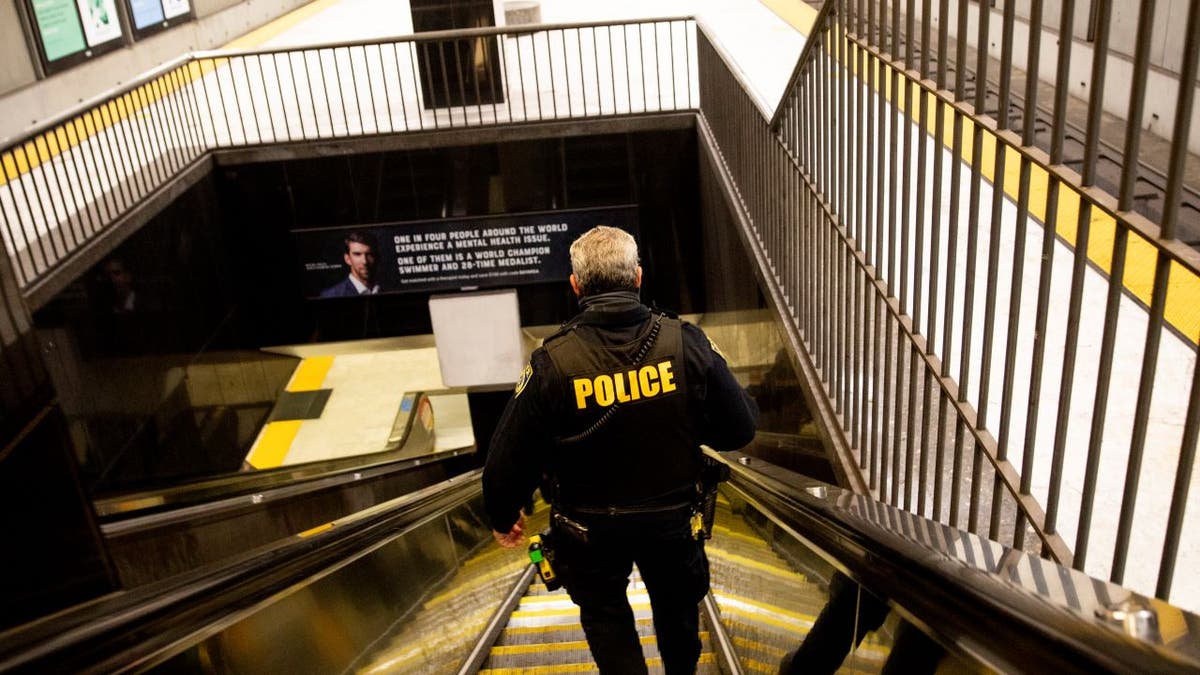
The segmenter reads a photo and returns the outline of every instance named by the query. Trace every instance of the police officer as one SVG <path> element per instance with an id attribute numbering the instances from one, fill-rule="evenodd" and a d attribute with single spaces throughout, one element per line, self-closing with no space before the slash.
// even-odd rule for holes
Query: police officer
<path id="1" fill-rule="evenodd" d="M 492 439 L 483 479 L 486 510 L 497 541 L 508 548 L 524 542 L 524 521 L 519 512 L 539 483 L 552 505 L 557 571 L 579 612 L 593 657 L 603 673 L 645 673 L 646 667 L 626 589 L 633 562 L 637 565 L 651 601 L 658 646 L 667 673 L 693 673 L 699 657 L 698 604 L 709 589 L 708 561 L 690 525 L 702 461 L 700 443 L 721 451 L 740 448 L 753 438 L 758 408 L 733 377 L 722 355 L 699 328 L 641 304 L 639 297 L 642 273 L 633 236 L 619 229 L 599 225 L 571 245 L 571 285 L 583 310 L 532 354 Z"/>

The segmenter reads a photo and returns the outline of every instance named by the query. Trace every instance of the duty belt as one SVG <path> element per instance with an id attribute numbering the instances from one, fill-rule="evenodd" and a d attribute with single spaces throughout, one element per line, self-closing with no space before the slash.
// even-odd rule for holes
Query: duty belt
<path id="1" fill-rule="evenodd" d="M 695 502 L 690 500 L 666 505 L 646 506 L 616 506 L 594 507 L 566 507 L 562 509 L 566 513 L 589 515 L 604 515 L 613 516 L 642 514 L 665 513 L 695 506 Z"/>

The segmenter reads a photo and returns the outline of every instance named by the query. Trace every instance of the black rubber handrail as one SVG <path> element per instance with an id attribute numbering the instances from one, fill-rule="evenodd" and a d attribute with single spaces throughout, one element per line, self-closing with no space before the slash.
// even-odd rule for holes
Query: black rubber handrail
<path id="1" fill-rule="evenodd" d="M 1187 614 L 1160 600 L 1147 598 L 1042 559 L 877 502 L 873 499 L 817 481 L 738 453 L 708 453 L 732 467 L 731 487 L 782 529 L 801 540 L 831 564 L 889 602 L 943 644 L 996 670 L 1024 672 L 1197 672 L 1200 667 L 1200 637 L 1193 633 L 1177 637 L 1168 645 L 1132 636 L 1097 616 L 1099 598 L 1129 600 L 1154 611 Z M 1043 570 L 1085 592 L 1070 594 L 1074 603 L 1052 596 L 1035 582 Z M 1039 570 L 1021 578 L 1021 568 Z"/>
<path id="2" fill-rule="evenodd" d="M 160 488 L 121 493 L 96 499 L 94 503 L 97 514 L 102 520 L 109 522 L 169 510 L 207 504 L 241 495 L 251 495 L 308 482 L 339 480 L 356 480 L 353 474 L 385 468 L 402 470 L 430 461 L 437 461 L 443 458 L 435 456 L 399 459 L 413 433 L 417 409 L 425 393 L 419 392 L 405 396 L 412 399 L 398 450 L 376 452 L 261 470 L 220 475 Z M 456 456 L 462 452 L 446 453 L 444 457 Z M 463 451 L 474 451 L 471 447 Z"/>

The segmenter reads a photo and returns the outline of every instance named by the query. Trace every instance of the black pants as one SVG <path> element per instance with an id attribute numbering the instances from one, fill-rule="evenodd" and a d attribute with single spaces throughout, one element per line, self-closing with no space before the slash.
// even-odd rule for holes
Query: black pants
<path id="1" fill-rule="evenodd" d="M 670 675 L 694 672 L 700 652 L 698 604 L 709 589 L 709 568 L 702 544 L 691 538 L 688 509 L 682 509 L 667 513 L 609 516 L 577 517 L 589 526 L 588 543 L 582 543 L 557 534 L 557 560 L 563 581 L 572 599 L 580 608 L 581 620 L 593 657 L 602 673 L 646 673 L 646 668 L 632 610 L 625 595 L 632 567 L 636 563 L 650 598 L 657 641 L 666 673 Z"/>

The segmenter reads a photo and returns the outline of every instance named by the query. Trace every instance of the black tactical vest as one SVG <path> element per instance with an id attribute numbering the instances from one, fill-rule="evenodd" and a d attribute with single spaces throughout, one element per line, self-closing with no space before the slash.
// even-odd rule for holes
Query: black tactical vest
<path id="1" fill-rule="evenodd" d="M 544 347 L 557 372 L 552 388 L 561 398 L 562 419 L 551 425 L 558 431 L 558 441 L 550 459 L 550 469 L 559 484 L 559 506 L 582 508 L 660 506 L 686 499 L 700 472 L 701 454 L 688 416 L 688 393 L 681 324 L 678 319 L 664 317 L 654 344 L 637 366 L 632 364 L 657 316 L 653 314 L 638 338 L 624 345 L 605 347 L 595 343 L 570 328 L 547 340 Z M 618 409 L 593 432 L 585 433 L 615 404 Z"/>

